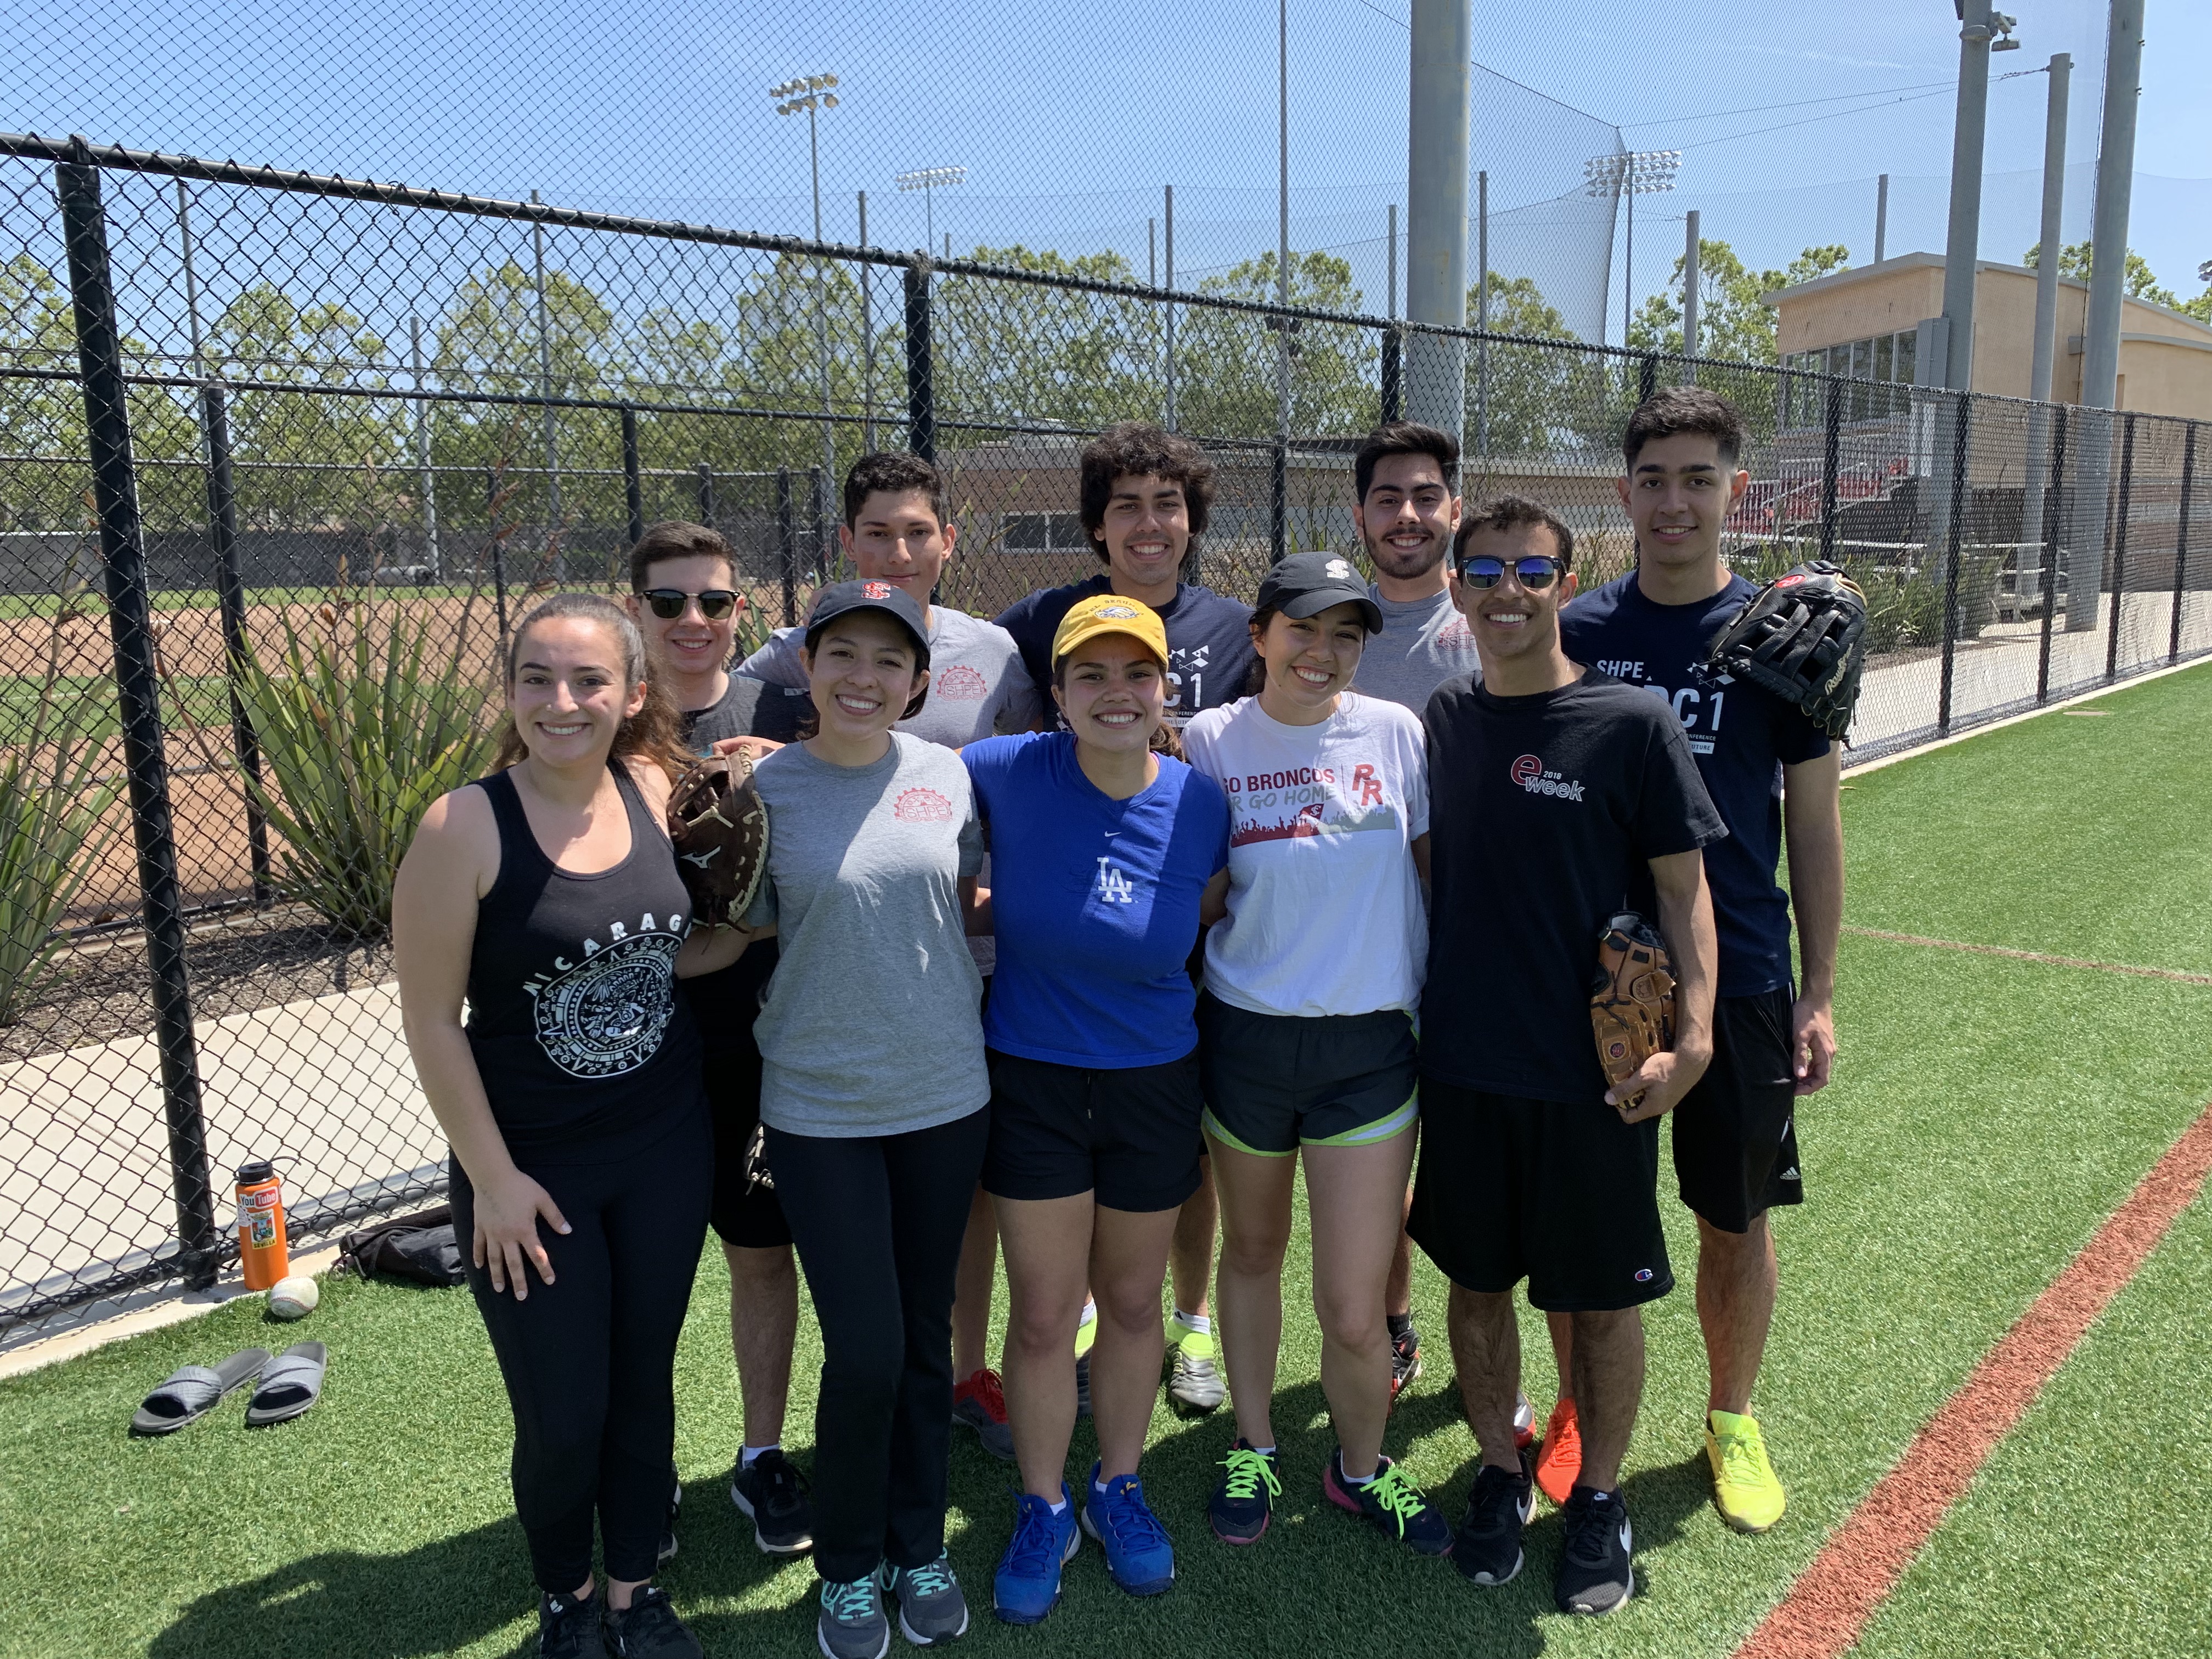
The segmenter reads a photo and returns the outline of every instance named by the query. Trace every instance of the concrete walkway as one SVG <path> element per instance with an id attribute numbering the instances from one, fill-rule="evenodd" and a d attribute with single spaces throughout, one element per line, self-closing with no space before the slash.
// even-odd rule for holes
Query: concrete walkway
<path id="1" fill-rule="evenodd" d="M 204 1109 L 219 1226 L 232 1225 L 231 1171 L 249 1158 L 276 1160 L 292 1213 L 433 1175 L 446 1146 L 418 1086 L 402 1033 L 396 984 L 383 984 L 228 1017 L 197 1028 Z M 0 1305 L 105 1276 L 171 1243 L 175 1224 L 158 1054 L 150 1035 L 0 1065 Z"/>

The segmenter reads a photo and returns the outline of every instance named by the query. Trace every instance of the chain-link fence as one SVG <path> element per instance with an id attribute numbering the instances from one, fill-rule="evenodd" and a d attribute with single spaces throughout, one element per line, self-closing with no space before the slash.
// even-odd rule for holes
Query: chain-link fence
<path id="1" fill-rule="evenodd" d="M 423 805 L 487 765 L 502 640 L 534 597 L 556 586 L 616 589 L 641 526 L 665 516 L 714 523 L 739 550 L 750 635 L 796 619 L 836 561 L 832 485 L 865 450 L 907 446 L 948 467 L 962 538 L 942 598 L 981 614 L 1097 568 L 1076 520 L 1078 451 L 1086 434 L 1125 416 L 1163 420 L 1214 451 L 1221 489 L 1191 574 L 1246 599 L 1272 560 L 1294 547 L 1352 547 L 1349 458 L 1362 433 L 1403 406 L 1409 358 L 1464 354 L 1468 497 L 1511 491 L 1547 499 L 1578 528 L 1585 583 L 1627 569 L 1633 547 L 1613 489 L 1626 415 L 1652 386 L 1693 378 L 1734 397 L 1753 424 L 1753 488 L 1729 524 L 1730 558 L 1753 577 L 1821 555 L 1850 567 L 1871 601 L 1870 659 L 1851 754 L 1861 758 L 2212 648 L 2198 424 L 1479 332 L 1161 289 L 1073 269 L 998 267 L 17 137 L 0 147 L 0 1325 L 174 1277 L 204 1285 L 233 1256 L 221 1172 L 252 1158 L 279 1160 L 299 1240 L 437 1190 L 444 1147 L 405 1054 L 386 939 L 391 872 Z"/>

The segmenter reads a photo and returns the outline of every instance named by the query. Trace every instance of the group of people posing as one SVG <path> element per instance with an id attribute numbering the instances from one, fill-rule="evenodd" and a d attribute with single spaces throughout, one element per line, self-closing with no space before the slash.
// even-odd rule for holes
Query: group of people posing
<path id="1" fill-rule="evenodd" d="M 970 1613 L 944 1547 L 950 1438 L 963 1423 L 1019 1472 L 992 1610 L 1017 1625 L 1046 1619 L 1087 1533 L 1123 1592 L 1166 1592 L 1196 1492 L 1154 1505 L 1140 1464 L 1158 1387 L 1186 1413 L 1234 1414 L 1206 1519 L 1223 1544 L 1259 1547 L 1289 1486 L 1271 1413 L 1297 1170 L 1304 1169 L 1322 1382 L 1337 1443 L 1317 1475 L 1326 1503 L 1485 1587 L 1512 1580 L 1539 1487 L 1564 1510 L 1554 1590 L 1565 1613 L 1610 1613 L 1632 1595 L 1632 1534 L 1619 1479 L 1644 1389 L 1642 1306 L 1674 1285 L 1658 1206 L 1659 1119 L 1670 1112 L 1680 1195 L 1698 1218 L 1697 1304 L 1711 1366 L 1705 1437 L 1722 1516 L 1755 1533 L 1784 1506 L 1750 1401 L 1777 1292 L 1768 1210 L 1802 1198 L 1793 1106 L 1827 1081 L 1842 878 L 1838 752 L 1797 710 L 1707 665 L 1710 641 L 1753 590 L 1720 556 L 1746 431 L 1722 398 L 1686 386 L 1658 392 L 1629 421 L 1620 492 L 1638 540 L 1632 571 L 1577 598 L 1572 530 L 1534 501 L 1461 501 L 1453 438 L 1405 422 L 1370 434 L 1352 467 L 1358 553 L 1286 556 L 1246 606 L 1181 579 L 1206 526 L 1214 475 L 1197 446 L 1151 425 L 1116 426 L 1082 452 L 1079 515 L 1105 568 L 983 622 L 934 598 L 958 538 L 939 471 L 912 454 L 869 454 L 845 480 L 843 549 L 855 573 L 732 671 L 738 580 L 728 547 L 703 526 L 658 524 L 634 548 L 630 601 L 556 595 L 514 630 L 505 665 L 510 719 L 494 773 L 431 806 L 399 872 L 393 929 L 406 1030 L 423 1088 L 451 1142 L 453 1210 L 514 1414 L 514 1492 L 539 1586 L 543 1655 L 691 1656 L 702 1650 L 651 1578 L 674 1548 L 673 1355 L 708 1226 L 727 1257 L 744 1438 L 731 1492 L 766 1553 L 813 1552 L 827 1659 L 957 1638 Z M 760 894 L 736 927 L 693 918 L 663 824 L 672 778 L 715 750 L 748 751 L 771 832 Z M 1385 1450 L 1393 1401 L 1419 1370 L 1409 1244 L 1448 1278 L 1450 1356 L 1480 1458 L 1462 1516 L 1449 1519 Z M 1624 908 L 1657 919 L 1679 976 L 1675 1046 L 1610 1090 L 1593 1047 L 1587 999 L 1601 933 Z M 823 1339 L 810 1476 L 781 1446 L 802 1271 Z M 1524 1392 L 1513 1291 L 1549 1319 L 1559 1388 L 1540 1443 Z M 990 1364 L 988 1310 L 1001 1252 L 1010 1304 L 1000 1368 Z M 1098 1457 L 1068 1480 L 1073 1429 L 1089 1413 Z"/>

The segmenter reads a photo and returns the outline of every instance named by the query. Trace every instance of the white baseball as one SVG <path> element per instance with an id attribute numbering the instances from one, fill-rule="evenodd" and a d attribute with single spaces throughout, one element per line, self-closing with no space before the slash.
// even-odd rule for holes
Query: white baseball
<path id="1" fill-rule="evenodd" d="M 287 1321 L 299 1319 L 315 1309 L 319 1302 L 319 1288 L 313 1278 L 304 1275 L 292 1275 L 279 1281 L 268 1291 L 268 1310 L 275 1317 Z"/>

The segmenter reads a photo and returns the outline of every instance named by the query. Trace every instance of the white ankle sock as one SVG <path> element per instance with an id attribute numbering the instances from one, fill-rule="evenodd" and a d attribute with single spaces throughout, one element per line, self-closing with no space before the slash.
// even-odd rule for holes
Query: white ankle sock
<path id="1" fill-rule="evenodd" d="M 1174 1310 L 1174 1321 L 1196 1334 L 1211 1334 L 1211 1322 L 1209 1316 L 1191 1316 L 1178 1308 Z"/>
<path id="2" fill-rule="evenodd" d="M 759 1456 L 770 1450 L 781 1450 L 781 1441 L 759 1447 L 746 1445 L 741 1448 L 741 1468 L 751 1467 Z"/>

